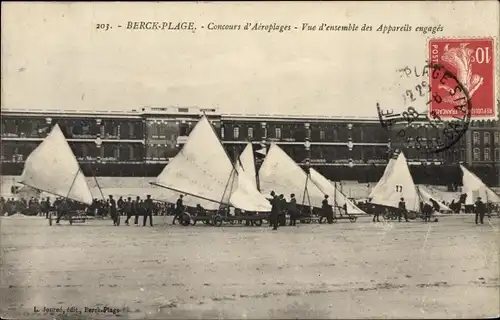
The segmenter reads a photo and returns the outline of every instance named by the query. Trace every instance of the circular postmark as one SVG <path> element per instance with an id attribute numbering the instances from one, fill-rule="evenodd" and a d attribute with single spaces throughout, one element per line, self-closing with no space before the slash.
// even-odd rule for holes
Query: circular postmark
<path id="1" fill-rule="evenodd" d="M 458 80 L 457 76 L 450 71 L 442 64 L 432 64 L 426 63 L 419 75 L 416 68 L 412 70 L 408 67 L 398 70 L 408 77 L 413 73 L 415 80 L 413 87 L 405 88 L 403 95 L 406 109 L 400 113 L 386 112 L 377 104 L 380 125 L 390 132 L 391 142 L 396 144 L 400 149 L 414 149 L 424 153 L 439 153 L 447 150 L 458 142 L 468 129 L 471 119 L 472 106 L 469 93 L 464 85 Z M 453 105 L 454 116 L 445 120 L 435 111 L 440 104 Z"/>

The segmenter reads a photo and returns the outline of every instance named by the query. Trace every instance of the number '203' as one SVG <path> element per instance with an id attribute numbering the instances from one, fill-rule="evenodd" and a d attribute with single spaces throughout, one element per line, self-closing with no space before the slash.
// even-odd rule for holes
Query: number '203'
<path id="1" fill-rule="evenodd" d="M 106 31 L 112 28 L 111 27 L 109 24 L 96 24 L 96 28 L 97 30 Z"/>

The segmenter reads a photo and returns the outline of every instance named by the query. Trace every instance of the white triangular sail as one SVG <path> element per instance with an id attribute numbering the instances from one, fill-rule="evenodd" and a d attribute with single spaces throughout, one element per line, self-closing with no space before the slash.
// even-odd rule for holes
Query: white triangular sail
<path id="1" fill-rule="evenodd" d="M 453 201 L 457 202 L 460 196 L 460 192 L 453 192 L 440 190 L 437 188 L 433 186 L 429 185 L 420 185 L 417 187 L 421 190 L 425 190 L 433 199 L 448 202 L 446 203 L 450 203 Z"/>
<path id="2" fill-rule="evenodd" d="M 421 200 L 422 200 L 432 205 L 432 202 L 431 204 L 430 199 L 432 199 L 438 203 L 440 209 L 438 210 L 441 211 L 452 211 L 450 208 L 442 203 L 442 199 L 438 198 L 434 195 L 431 194 L 425 187 L 421 186 L 417 186 L 419 193 L 420 191 Z"/>
<path id="3" fill-rule="evenodd" d="M 304 170 L 277 145 L 273 143 L 268 151 L 266 158 L 265 158 L 259 171 L 259 179 L 260 189 L 262 193 L 268 195 L 273 190 L 277 194 L 283 194 L 287 200 L 293 192 L 298 204 L 316 207 L 321 207 L 325 194 L 313 183 Z M 307 183 L 307 193 L 304 198 L 304 193 Z M 332 203 L 333 199 L 329 199 L 329 203 Z"/>
<path id="4" fill-rule="evenodd" d="M 407 210 L 418 212 L 420 211 L 420 199 L 415 185 L 410 173 L 406 159 L 403 153 L 401 152 L 390 169 L 384 182 L 372 196 L 372 203 L 397 208 L 400 198 L 404 198 Z"/>
<path id="5" fill-rule="evenodd" d="M 39 190 L 87 204 L 92 204 L 92 195 L 87 183 L 85 177 L 81 171 L 77 160 L 57 123 L 50 133 L 38 147 L 30 154 L 26 160 L 20 182 L 26 185 Z"/>
<path id="6" fill-rule="evenodd" d="M 374 194 L 376 194 L 381 187 L 386 181 L 391 171 L 393 166 L 396 161 L 396 159 L 391 158 L 388 163 L 381 178 L 380 179 L 373 189 L 371 191 L 369 195 L 369 198 L 372 198 Z"/>
<path id="7" fill-rule="evenodd" d="M 255 163 L 252 144 L 249 142 L 242 153 L 241 154 L 239 158 L 239 161 L 237 161 L 236 166 L 237 169 L 242 169 L 246 174 L 248 178 L 256 190 L 257 188 Z"/>
<path id="8" fill-rule="evenodd" d="M 256 189 L 245 175 L 239 175 L 227 155 L 207 118 L 204 115 L 190 133 L 188 140 L 179 153 L 173 158 L 156 179 L 155 184 L 180 193 L 188 194 L 191 202 L 198 203 L 210 210 L 218 208 L 219 203 L 232 206 L 243 210 L 265 212 L 270 211 L 271 207 L 268 200 Z M 172 195 L 167 190 L 166 195 Z"/>
<path id="9" fill-rule="evenodd" d="M 324 194 L 328 194 L 330 202 L 331 203 L 335 202 L 337 206 L 342 207 L 345 203 L 347 206 L 347 210 L 348 214 L 364 214 L 365 212 L 359 208 L 354 204 L 342 193 L 333 185 L 325 177 L 315 170 L 316 169 L 310 168 L 310 178 L 314 183 Z"/>
<path id="10" fill-rule="evenodd" d="M 481 197 L 483 202 L 500 203 L 500 196 L 498 195 L 483 183 L 481 179 L 462 165 L 459 165 L 463 173 L 463 193 L 467 194 L 466 203 L 468 205 L 472 204 L 476 201 L 477 197 Z"/>

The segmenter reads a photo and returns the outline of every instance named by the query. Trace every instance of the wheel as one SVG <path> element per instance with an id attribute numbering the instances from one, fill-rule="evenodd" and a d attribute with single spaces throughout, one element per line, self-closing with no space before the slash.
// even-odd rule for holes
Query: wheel
<path id="1" fill-rule="evenodd" d="M 214 218 L 213 222 L 214 226 L 220 227 L 222 224 L 222 217 L 220 215 L 216 215 Z"/>
<path id="2" fill-rule="evenodd" d="M 181 217 L 181 222 L 180 222 L 182 226 L 189 226 L 191 222 L 191 218 L 189 214 L 188 213 L 184 213 Z"/>
<path id="3" fill-rule="evenodd" d="M 52 218 L 52 213 L 49 212 L 48 217 L 50 227 L 51 225 L 52 227 L 52 221 L 53 223 Z"/>
<path id="4" fill-rule="evenodd" d="M 191 220 L 191 223 L 193 226 L 196 225 L 197 221 L 195 218 Z M 203 222 L 206 224 L 206 221 Z"/>
<path id="5" fill-rule="evenodd" d="M 307 218 L 303 220 L 303 223 L 308 224 L 309 224 L 313 221 L 312 220 L 311 218 Z"/>
<path id="6" fill-rule="evenodd" d="M 262 226 L 263 222 L 263 220 L 261 219 L 257 220 L 254 221 L 255 226 L 259 227 Z"/>
<path id="7" fill-rule="evenodd" d="M 350 216 L 349 219 L 349 220 L 351 223 L 355 223 L 357 219 L 358 218 L 354 216 Z"/>
<path id="8" fill-rule="evenodd" d="M 335 215 L 332 220 L 333 223 L 337 223 L 338 221 L 337 217 Z"/>

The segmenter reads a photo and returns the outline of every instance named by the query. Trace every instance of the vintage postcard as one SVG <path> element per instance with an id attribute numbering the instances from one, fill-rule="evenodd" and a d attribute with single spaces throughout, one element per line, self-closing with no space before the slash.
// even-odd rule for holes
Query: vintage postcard
<path id="1" fill-rule="evenodd" d="M 498 1 L 242 2 L 26 2 L 2 2 L 1 54 L 0 315 L 1 319 L 188 319 L 491 318 L 500 316 L 499 250 L 500 246 L 499 5 Z"/>

